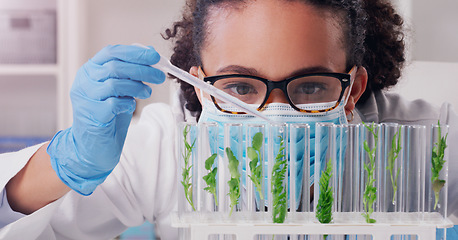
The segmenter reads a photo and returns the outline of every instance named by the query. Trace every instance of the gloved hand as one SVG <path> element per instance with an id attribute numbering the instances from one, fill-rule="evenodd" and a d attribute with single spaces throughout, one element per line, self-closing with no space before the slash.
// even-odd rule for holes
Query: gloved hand
<path id="1" fill-rule="evenodd" d="M 151 88 L 141 82 L 146 82 L 159 84 L 165 80 L 165 74 L 161 71 L 149 66 L 157 63 L 160 59 L 159 55 L 153 48 L 147 49 L 142 47 L 117 45 L 107 47 L 102 50 L 80 68 L 77 74 L 70 93 L 73 109 L 73 126 L 57 133 L 50 142 L 47 151 L 51 158 L 52 167 L 63 182 L 77 192 L 83 195 L 90 195 L 98 185 L 102 183 L 112 171 L 119 161 L 127 132 L 136 104 L 134 98 L 144 99 L 151 96 Z"/>

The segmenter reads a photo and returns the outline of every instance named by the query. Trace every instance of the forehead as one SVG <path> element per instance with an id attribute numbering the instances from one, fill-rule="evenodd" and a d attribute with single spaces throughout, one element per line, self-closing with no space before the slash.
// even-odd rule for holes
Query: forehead
<path id="1" fill-rule="evenodd" d="M 261 0 L 241 5 L 236 8 L 227 5 L 210 9 L 208 17 L 206 39 L 203 45 L 201 55 L 206 71 L 215 71 L 220 66 L 231 64 L 254 68 L 271 78 L 281 77 L 288 71 L 293 72 L 297 69 L 312 66 L 324 66 L 337 71 L 342 71 L 345 66 L 345 50 L 343 44 L 343 34 L 337 17 L 333 17 L 331 13 L 297 1 Z"/>

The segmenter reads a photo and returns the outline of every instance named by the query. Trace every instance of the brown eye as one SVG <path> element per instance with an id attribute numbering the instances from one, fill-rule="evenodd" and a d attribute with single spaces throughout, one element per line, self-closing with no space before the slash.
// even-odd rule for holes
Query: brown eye
<path id="1" fill-rule="evenodd" d="M 224 88 L 230 90 L 233 94 L 240 95 L 255 94 L 257 93 L 256 89 L 252 86 L 248 84 L 244 83 L 233 83 L 226 86 Z"/>
<path id="2" fill-rule="evenodd" d="M 311 82 L 309 83 L 305 83 L 301 85 L 296 88 L 295 94 L 305 94 L 309 95 L 310 94 L 315 94 L 320 92 L 321 91 L 326 91 L 326 87 L 323 84 L 319 83 L 315 83 Z"/>
<path id="3" fill-rule="evenodd" d="M 240 95 L 244 95 L 252 93 L 257 93 L 256 89 L 249 85 L 245 84 L 231 84 L 226 87 L 226 89 L 230 89 L 233 93 Z"/>

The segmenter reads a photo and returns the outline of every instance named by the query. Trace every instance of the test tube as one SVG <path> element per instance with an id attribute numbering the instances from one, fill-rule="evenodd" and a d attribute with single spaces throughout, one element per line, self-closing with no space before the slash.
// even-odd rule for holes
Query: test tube
<path id="1" fill-rule="evenodd" d="M 402 132 L 403 132 L 401 150 L 403 153 L 403 173 L 400 184 L 401 189 L 397 192 L 402 195 L 402 212 L 410 213 L 404 215 L 401 219 L 402 222 L 418 222 L 422 220 L 421 214 L 424 210 L 425 173 L 426 151 L 425 153 L 426 145 L 426 126 L 416 125 L 404 125 Z"/>
<path id="2" fill-rule="evenodd" d="M 338 145 L 336 135 L 337 126 L 332 123 L 322 122 L 316 124 L 315 162 L 314 185 L 314 203 L 315 215 L 319 222 L 324 223 L 331 223 L 332 219 L 332 214 L 336 209 L 335 193 L 336 187 L 336 170 L 337 148 Z M 331 201 L 332 207 L 329 212 L 322 208 L 330 203 Z M 332 195 L 324 194 L 328 191 L 332 191 Z M 327 216 L 329 217 L 322 217 Z"/>
<path id="3" fill-rule="evenodd" d="M 310 125 L 303 123 L 296 123 L 294 124 L 290 124 L 290 139 L 289 143 L 290 155 L 289 167 L 290 172 L 289 177 L 290 175 L 290 210 L 293 220 L 302 222 L 307 221 L 311 221 L 311 218 L 302 214 L 295 214 L 298 213 L 308 213 L 311 211 L 310 204 L 311 200 L 310 191 L 311 187 L 310 172 Z"/>
<path id="4" fill-rule="evenodd" d="M 360 166 L 359 162 L 360 158 L 360 137 L 359 133 L 360 129 L 360 125 L 356 124 L 344 124 L 340 125 L 337 125 L 336 132 L 337 152 L 336 156 L 337 156 L 336 162 L 337 166 L 337 180 L 335 202 L 336 200 L 336 212 L 343 212 L 347 213 L 339 216 L 350 218 L 340 219 L 336 219 L 336 221 L 346 221 L 346 222 L 354 220 L 353 215 L 348 213 L 355 213 L 360 211 L 359 207 L 360 197 Z"/>
<path id="5" fill-rule="evenodd" d="M 274 123 L 269 125 L 269 131 L 268 142 L 269 146 L 268 157 L 268 210 L 274 223 L 282 223 L 285 221 L 288 208 L 288 138 L 287 125 L 282 123 Z"/>
<path id="6" fill-rule="evenodd" d="M 265 177 L 267 173 L 266 157 L 267 143 L 265 140 L 267 138 L 264 124 L 246 124 L 246 156 L 245 167 L 247 176 L 246 180 L 247 180 L 246 188 L 247 196 L 246 203 L 247 201 L 247 210 L 251 212 L 265 212 L 267 193 L 266 195 L 267 187 Z"/>
<path id="7" fill-rule="evenodd" d="M 357 124 L 343 124 L 336 126 L 336 137 L 337 157 L 336 162 L 337 168 L 336 181 L 337 181 L 335 198 L 336 206 L 334 221 L 336 223 L 355 224 L 359 224 L 361 215 L 360 203 L 361 199 L 360 194 L 361 164 L 360 163 L 361 152 L 360 130 L 363 125 Z M 332 236 L 336 238 L 353 240 L 360 239 L 370 239 L 363 235 L 351 235 L 341 236 Z"/>
<path id="8" fill-rule="evenodd" d="M 380 167 L 380 157 L 381 147 L 380 134 L 381 132 L 379 124 L 371 123 L 363 123 L 360 128 L 360 139 L 361 143 L 360 145 L 361 149 L 360 151 L 361 155 L 360 166 L 361 176 L 360 183 L 360 208 L 366 223 L 375 223 L 376 217 L 370 211 L 378 211 L 378 200 L 377 191 L 379 187 L 379 181 L 376 169 Z"/>
<path id="9" fill-rule="evenodd" d="M 199 123 L 199 157 L 200 161 L 199 166 L 199 172 L 198 185 L 199 193 L 197 197 L 197 210 L 201 212 L 218 212 L 218 197 L 219 187 L 218 170 L 220 169 L 218 166 L 219 159 L 218 154 L 218 124 L 214 122 Z"/>
<path id="10" fill-rule="evenodd" d="M 425 171 L 426 177 L 426 186 L 425 190 L 426 196 L 426 201 L 425 210 L 428 217 L 434 218 L 438 215 L 430 213 L 439 213 L 441 218 L 447 217 L 448 177 L 448 168 L 449 154 L 447 136 L 449 129 L 449 125 L 432 125 L 430 135 L 430 140 L 428 146 L 427 158 Z"/>
<path id="11" fill-rule="evenodd" d="M 405 180 L 404 165 L 404 155 L 406 148 L 404 145 L 405 139 L 404 132 L 404 128 L 400 125 L 396 123 L 382 123 L 380 136 L 382 145 L 381 147 L 380 158 L 381 162 L 380 167 L 377 168 L 378 182 L 378 191 L 377 191 L 379 202 L 378 212 L 401 212 L 403 207 L 403 181 Z"/>
<path id="12" fill-rule="evenodd" d="M 224 164 L 223 162 L 224 171 L 220 171 L 223 180 L 222 183 L 224 191 L 220 191 L 219 198 L 221 200 L 220 211 L 227 213 L 227 216 L 231 217 L 234 213 L 242 210 L 242 197 L 241 197 L 243 188 L 242 181 L 244 181 L 242 177 L 242 170 L 243 142 L 243 136 L 242 132 L 243 128 L 242 124 L 238 123 L 226 123 L 224 126 Z"/>
<path id="13" fill-rule="evenodd" d="M 197 195 L 198 187 L 197 189 L 198 166 L 199 165 L 198 158 L 198 128 L 197 123 L 182 123 L 178 126 L 180 130 L 178 138 L 179 154 L 178 152 L 179 160 L 179 167 L 177 175 L 179 179 L 178 178 L 179 200 L 179 212 L 182 213 L 196 211 Z"/>

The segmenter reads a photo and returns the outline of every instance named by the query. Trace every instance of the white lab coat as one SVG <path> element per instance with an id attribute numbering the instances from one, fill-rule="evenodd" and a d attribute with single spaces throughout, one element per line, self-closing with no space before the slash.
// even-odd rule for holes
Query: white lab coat
<path id="1" fill-rule="evenodd" d="M 85 197 L 71 191 L 62 198 L 27 216 L 15 213 L 10 209 L 5 197 L 0 203 L 0 227 L 8 223 L 10 224 L 0 229 L 0 239 L 109 239 L 120 233 L 128 227 L 142 224 L 145 219 L 155 223 L 157 228 L 157 232 L 164 239 L 176 239 L 177 230 L 170 227 L 169 214 L 176 205 L 177 167 L 175 156 L 175 139 L 176 123 L 174 115 L 169 107 L 163 104 L 154 104 L 145 108 L 138 123 L 130 128 L 120 162 L 111 175 L 96 190 L 91 196 Z M 443 124 L 450 124 L 450 130 L 448 141 L 450 153 L 449 168 L 450 173 L 458 170 L 458 118 L 446 103 L 440 110 L 420 100 L 411 102 L 404 100 L 397 95 L 377 92 L 356 111 L 354 123 L 362 120 L 368 122 L 396 122 L 402 124 L 433 124 L 440 118 Z M 0 189 L 4 189 L 6 184 L 26 163 L 39 146 L 35 146 L 18 152 L 0 155 Z M 448 203 L 449 217 L 458 225 L 458 174 L 449 174 L 449 197 Z"/>

